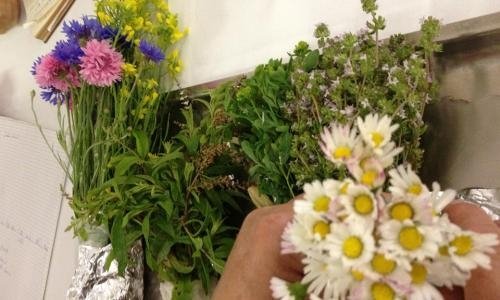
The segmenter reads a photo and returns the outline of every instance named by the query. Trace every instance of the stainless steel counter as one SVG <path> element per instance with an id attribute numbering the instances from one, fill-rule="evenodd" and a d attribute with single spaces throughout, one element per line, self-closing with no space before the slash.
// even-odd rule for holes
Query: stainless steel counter
<path id="1" fill-rule="evenodd" d="M 458 189 L 469 187 L 500 187 L 500 13 L 443 26 L 441 38 L 444 52 L 437 54 L 435 61 L 435 73 L 441 83 L 440 96 L 442 101 L 427 108 L 424 117 L 430 126 L 423 141 L 426 152 L 424 158 L 425 162 L 421 172 L 425 182 L 439 181 L 443 186 Z"/>

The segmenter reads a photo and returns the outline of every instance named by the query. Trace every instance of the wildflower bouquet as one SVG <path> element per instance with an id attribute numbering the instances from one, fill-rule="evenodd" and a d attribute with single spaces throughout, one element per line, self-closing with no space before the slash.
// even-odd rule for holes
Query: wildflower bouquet
<path id="1" fill-rule="evenodd" d="M 300 282 L 288 283 L 278 278 L 271 279 L 271 288 L 276 299 L 314 299 L 443 299 L 436 286 L 464 286 L 472 270 L 478 267 L 490 268 L 489 255 L 498 241 L 496 234 L 481 234 L 461 229 L 450 222 L 443 209 L 456 196 L 453 190 L 440 191 L 439 184 L 434 183 L 431 190 L 424 185 L 409 165 L 401 165 L 386 172 L 391 166 L 396 155 L 402 151 L 390 140 L 399 125 L 393 125 L 389 117 L 370 114 L 364 118 L 358 117 L 355 126 L 343 125 L 336 123 L 322 132 L 320 147 L 327 160 L 336 165 L 346 167 L 350 176 L 343 180 L 328 179 L 305 184 L 303 198 L 294 202 L 294 220 L 283 230 L 282 253 L 300 253 L 304 255 L 304 277 Z M 384 191 L 383 187 L 388 178 L 389 188 Z"/>
<path id="2" fill-rule="evenodd" d="M 423 152 L 419 140 L 427 128 L 422 118 L 425 105 L 436 99 L 437 83 L 432 77 L 431 57 L 441 46 L 433 41 L 439 31 L 439 22 L 431 17 L 423 20 L 421 28 L 422 35 L 417 43 L 409 43 L 403 35 L 397 34 L 382 42 L 378 36 L 385 27 L 385 19 L 377 14 L 376 0 L 361 0 L 363 9 L 370 17 L 366 28 L 356 33 L 347 33 L 333 37 L 325 24 L 319 24 L 314 33 L 317 40 L 317 50 L 304 42 L 299 42 L 290 56 L 290 60 L 287 64 L 279 60 L 272 60 L 256 69 L 252 76 L 239 80 L 225 93 L 227 110 L 234 123 L 241 149 L 253 163 L 249 172 L 252 180 L 262 193 L 273 197 L 271 203 L 283 203 L 294 197 L 301 190 L 304 183 L 333 176 L 341 179 L 348 175 L 346 169 L 328 163 L 316 146 L 316 141 L 321 128 L 333 122 L 348 123 L 359 116 L 363 117 L 370 113 L 379 113 L 391 116 L 400 126 L 394 133 L 395 141 L 405 148 L 394 161 L 399 162 L 409 162 L 418 170 L 422 162 Z"/>
<path id="3" fill-rule="evenodd" d="M 81 21 L 75 20 L 64 23 L 63 30 L 67 39 L 57 42 L 53 50 L 35 61 L 32 71 L 37 83 L 42 90 L 40 94 L 42 99 L 57 106 L 59 124 L 58 139 L 68 158 L 56 157 L 74 186 L 69 202 L 74 212 L 72 227 L 81 238 L 86 239 L 88 225 L 102 225 L 102 214 L 95 210 L 90 214 L 86 213 L 99 205 L 104 199 L 88 196 L 91 190 L 102 185 L 111 177 L 111 166 L 119 162 L 110 160 L 136 144 L 141 155 L 152 145 L 159 144 L 153 139 L 162 137 L 155 135 L 158 111 L 165 99 L 163 95 L 175 85 L 175 76 L 182 70 L 177 50 L 171 48 L 186 33 L 178 28 L 176 15 L 171 12 L 164 0 L 96 0 L 96 17 L 84 16 Z M 121 160 L 120 166 L 127 164 Z"/>

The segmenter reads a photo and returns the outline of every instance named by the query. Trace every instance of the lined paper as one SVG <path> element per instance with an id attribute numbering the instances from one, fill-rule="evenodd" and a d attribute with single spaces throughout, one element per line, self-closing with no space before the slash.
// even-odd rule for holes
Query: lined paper
<path id="1" fill-rule="evenodd" d="M 2 299 L 43 299 L 46 285 L 51 257 L 62 200 L 60 187 L 66 177 L 56 161 L 52 156 L 39 131 L 35 126 L 8 118 L 0 117 L 0 290 Z M 49 142 L 57 145 L 55 132 L 47 130 L 45 132 Z"/>

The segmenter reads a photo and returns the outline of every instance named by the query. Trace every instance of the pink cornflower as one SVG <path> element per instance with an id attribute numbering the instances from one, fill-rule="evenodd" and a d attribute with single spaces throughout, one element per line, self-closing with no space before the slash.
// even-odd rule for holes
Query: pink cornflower
<path id="1" fill-rule="evenodd" d="M 79 81 L 78 74 L 75 69 L 72 68 L 67 64 L 57 59 L 50 54 L 41 57 L 40 62 L 36 65 L 35 70 L 35 74 L 34 76 L 37 83 L 41 88 L 54 88 L 62 92 L 66 92 L 71 87 L 75 87 L 79 86 Z"/>
<path id="2" fill-rule="evenodd" d="M 122 71 L 121 66 L 123 63 L 123 59 L 121 54 L 113 49 L 109 43 L 103 40 L 101 41 L 94 39 L 89 41 L 83 49 L 84 54 L 81 58 L 81 68 L 80 73 L 83 79 L 90 84 L 98 86 L 110 86 L 115 82 L 120 80 Z"/>

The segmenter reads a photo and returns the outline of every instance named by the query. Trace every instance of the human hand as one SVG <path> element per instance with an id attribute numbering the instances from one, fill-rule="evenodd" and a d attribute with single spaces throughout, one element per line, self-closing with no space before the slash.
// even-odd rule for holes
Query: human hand
<path id="1" fill-rule="evenodd" d="M 461 299 L 470 300 L 474 299 L 489 300 L 493 300 L 498 299 L 500 292 L 500 245 L 495 246 L 495 253 L 491 255 L 491 269 L 487 270 L 482 268 L 477 268 L 471 272 L 471 278 L 466 282 L 466 286 L 462 289 L 457 287 L 452 290 L 445 288 L 440 289 L 445 299 L 449 300 L 454 299 Z M 500 237 L 500 229 L 484 211 L 476 205 L 464 202 L 454 201 L 443 210 L 448 214 L 449 219 L 463 229 L 474 231 L 480 233 L 495 233 Z"/>
<path id="2" fill-rule="evenodd" d="M 213 299 L 218 300 L 230 299 L 235 300 L 257 300 L 271 299 L 270 279 L 274 276 L 281 278 L 290 282 L 302 280 L 303 274 L 301 260 L 299 254 L 281 254 L 281 237 L 285 227 L 293 217 L 293 200 L 286 204 L 256 209 L 247 216 L 241 228 L 227 262 L 222 276 L 213 294 Z"/>

